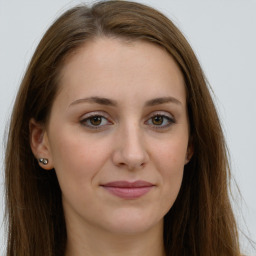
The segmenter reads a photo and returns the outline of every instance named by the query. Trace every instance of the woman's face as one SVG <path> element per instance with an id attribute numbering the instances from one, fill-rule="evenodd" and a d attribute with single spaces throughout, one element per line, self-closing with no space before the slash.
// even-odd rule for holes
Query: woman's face
<path id="1" fill-rule="evenodd" d="M 48 124 L 40 143 L 44 150 L 44 156 L 50 160 L 47 168 L 55 168 L 62 193 L 63 205 L 66 219 L 69 226 L 82 225 L 116 233 L 132 233 L 141 232 L 158 227 L 162 228 L 164 216 L 172 206 L 178 194 L 182 181 L 184 165 L 188 162 L 187 157 L 189 134 L 189 127 L 186 106 L 186 97 L 183 77 L 178 67 L 170 55 L 164 50 L 156 45 L 141 41 L 129 43 L 119 39 L 100 38 L 86 44 L 67 60 L 61 73 L 60 90 L 54 102 Z"/>

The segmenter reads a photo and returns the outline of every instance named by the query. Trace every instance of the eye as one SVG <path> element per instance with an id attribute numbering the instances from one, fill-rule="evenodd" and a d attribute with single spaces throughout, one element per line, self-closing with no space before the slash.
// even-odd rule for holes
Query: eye
<path id="1" fill-rule="evenodd" d="M 165 121 L 163 116 L 158 115 L 151 118 L 153 124 L 156 125 L 162 125 L 164 122 Z"/>
<path id="2" fill-rule="evenodd" d="M 112 124 L 107 118 L 101 115 L 97 114 L 92 114 L 87 116 L 80 121 L 81 124 L 92 129 L 97 129 L 102 128 L 108 125 Z"/>
<path id="3" fill-rule="evenodd" d="M 166 128 L 172 125 L 175 121 L 173 117 L 167 115 L 159 114 L 154 114 L 156 115 L 152 115 L 145 123 L 156 129 Z"/>

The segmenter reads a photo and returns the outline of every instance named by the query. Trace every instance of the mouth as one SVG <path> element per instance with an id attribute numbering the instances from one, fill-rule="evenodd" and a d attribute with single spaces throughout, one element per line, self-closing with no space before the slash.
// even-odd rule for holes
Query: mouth
<path id="1" fill-rule="evenodd" d="M 148 182 L 140 180 L 134 182 L 122 181 L 117 181 L 111 182 L 101 185 L 103 188 L 112 194 L 118 197 L 125 199 L 136 199 L 141 197 L 148 193 L 149 191 L 155 187 L 155 185 L 149 182 Z"/>

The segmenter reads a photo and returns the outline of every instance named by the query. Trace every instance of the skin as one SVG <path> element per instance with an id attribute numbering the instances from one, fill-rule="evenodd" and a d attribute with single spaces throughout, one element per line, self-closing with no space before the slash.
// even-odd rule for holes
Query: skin
<path id="1" fill-rule="evenodd" d="M 163 49 L 153 44 L 141 41 L 129 42 L 120 39 L 106 38 L 97 38 L 81 48 L 66 61 L 61 73 L 60 90 L 53 104 L 48 124 L 43 126 L 31 120 L 30 124 L 31 136 L 31 147 L 36 157 L 46 157 L 50 163 L 41 166 L 48 170 L 55 168 L 63 197 L 63 205 L 66 221 L 68 238 L 66 256 L 95 255 L 142 255 L 155 256 L 164 255 L 163 238 L 163 217 L 172 206 L 179 192 L 183 175 L 183 170 L 191 155 L 191 149 L 188 145 L 189 139 L 189 129 L 184 82 L 181 72 L 171 56 Z M 146 195 L 133 199 L 124 199 L 109 192 L 101 184 L 121 180 L 129 181 L 144 180 L 154 185 Z M 109 101 L 95 102 L 95 97 L 108 99 Z M 159 98 L 163 99 L 159 101 L 151 101 Z M 97 115 L 96 119 L 92 119 L 92 115 Z M 108 105 L 110 100 L 115 105 Z"/>

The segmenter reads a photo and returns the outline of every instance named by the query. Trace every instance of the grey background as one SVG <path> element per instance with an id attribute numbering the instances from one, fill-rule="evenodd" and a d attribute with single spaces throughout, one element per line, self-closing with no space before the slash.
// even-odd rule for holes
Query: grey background
<path id="1" fill-rule="evenodd" d="M 157 8 L 168 16 L 183 32 L 195 51 L 215 94 L 215 100 L 221 119 L 230 151 L 232 171 L 234 179 L 238 185 L 242 196 L 241 197 L 233 181 L 232 186 L 234 202 L 233 203 L 240 230 L 242 248 L 247 255 L 256 255 L 256 253 L 245 238 L 245 234 L 255 241 L 256 237 L 256 170 L 254 162 L 256 158 L 256 80 L 255 76 L 256 70 L 256 0 L 251 0 L 144 0 L 139 1 Z M 3 218 L 4 208 L 3 191 L 4 181 L 3 166 L 5 131 L 17 90 L 28 63 L 42 35 L 54 20 L 65 10 L 70 7 L 83 2 L 81 1 L 53 0 L 0 0 L 0 130 L 1 145 L 0 150 L 1 163 L 0 184 L 0 255 L 3 255 L 6 234 L 4 229 Z"/>

